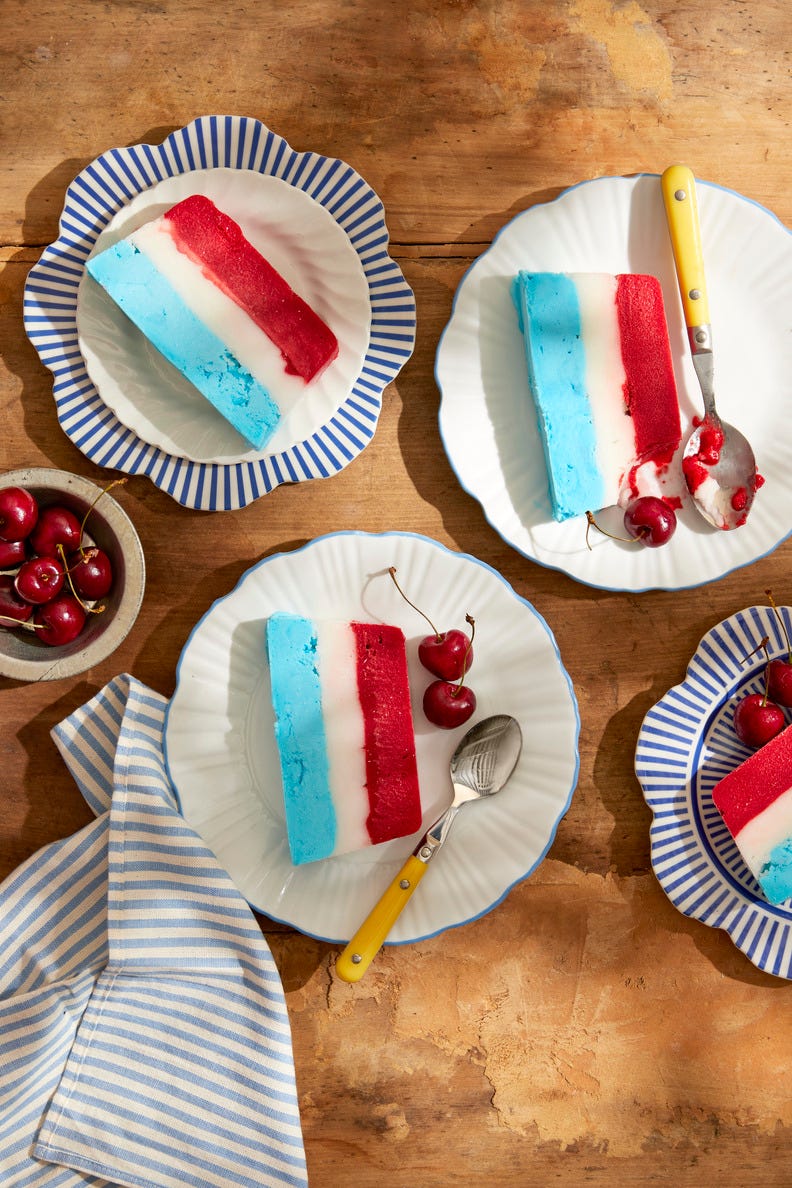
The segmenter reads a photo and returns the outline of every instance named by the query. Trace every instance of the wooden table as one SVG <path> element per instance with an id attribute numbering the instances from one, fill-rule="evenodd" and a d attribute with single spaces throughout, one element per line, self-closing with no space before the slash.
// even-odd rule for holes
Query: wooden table
<path id="1" fill-rule="evenodd" d="M 56 233 L 65 187 L 80 169 L 109 147 L 156 140 L 200 114 L 237 112 L 261 119 L 299 149 L 314 149 L 350 162 L 383 198 L 394 254 L 416 294 L 419 324 L 415 353 L 387 394 L 374 442 L 331 481 L 283 487 L 240 512 L 213 515 L 182 509 L 143 477 L 132 478 L 121 496 L 143 539 L 149 582 L 140 619 L 118 654 L 78 679 L 36 686 L 0 682 L 0 878 L 42 845 L 85 825 L 90 813 L 50 743 L 49 729 L 121 670 L 170 695 L 177 661 L 193 623 L 259 557 L 337 529 L 413 530 L 476 556 L 499 572 L 551 625 L 578 697 L 582 723 L 578 788 L 545 862 L 490 915 L 419 945 L 388 948 L 357 988 L 335 979 L 332 947 L 262 921 L 281 971 L 291 1015 L 309 1168 L 313 1186 L 370 1185 L 789 1184 L 792 1128 L 790 986 L 752 967 L 726 935 L 680 915 L 665 897 L 650 868 L 647 809 L 633 771 L 633 748 L 645 712 L 682 674 L 704 630 L 772 590 L 789 602 L 789 545 L 703 589 L 635 594 L 603 592 L 531 563 L 505 544 L 456 481 L 438 435 L 434 353 L 462 273 L 513 215 L 585 178 L 659 171 L 676 159 L 792 221 L 790 13 L 783 0 L 736 3 L 581 0 L 425 0 L 389 5 L 373 0 L 297 0 L 284 6 L 239 0 L 227 14 L 211 0 L 109 2 L 5 0 L 2 11 L 4 72 L 0 201 L 2 339 L 0 469 L 44 464 L 107 479 L 63 434 L 56 420 L 50 377 L 25 337 L 20 306 L 26 273 Z"/>

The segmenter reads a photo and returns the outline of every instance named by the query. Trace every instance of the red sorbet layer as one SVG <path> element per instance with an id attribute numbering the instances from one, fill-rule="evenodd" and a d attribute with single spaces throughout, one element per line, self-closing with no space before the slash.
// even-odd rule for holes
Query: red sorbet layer
<path id="1" fill-rule="evenodd" d="M 778 735 L 763 746 L 715 785 L 712 793 L 714 802 L 732 835 L 736 836 L 744 826 L 792 786 L 792 726 L 788 726 Z"/>
<path id="2" fill-rule="evenodd" d="M 373 844 L 398 836 L 408 835 L 420 829 L 422 817 L 404 637 L 400 629 L 389 625 L 353 622 L 351 626 L 357 643 L 358 690 L 365 723 L 366 774 L 370 808 L 367 827 Z"/>
<path id="3" fill-rule="evenodd" d="M 173 206 L 164 216 L 177 247 L 202 268 L 206 276 L 243 309 L 280 350 L 286 363 L 286 372 L 301 376 L 307 383 L 338 355 L 338 342 L 331 329 L 289 285 L 263 256 L 247 240 L 238 224 L 203 195 L 194 195 Z"/>
<path id="4" fill-rule="evenodd" d="M 681 424 L 662 293 L 658 280 L 654 276 L 639 274 L 618 274 L 616 296 L 622 355 L 626 376 L 624 391 L 627 412 L 633 419 L 637 458 L 642 461 L 654 460 L 658 465 L 668 465 L 681 440 Z"/>

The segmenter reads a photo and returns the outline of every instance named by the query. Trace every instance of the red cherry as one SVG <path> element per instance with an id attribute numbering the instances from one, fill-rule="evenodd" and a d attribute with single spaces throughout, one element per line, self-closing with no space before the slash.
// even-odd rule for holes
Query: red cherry
<path id="1" fill-rule="evenodd" d="M 26 543 L 24 539 L 17 541 L 5 541 L 0 538 L 0 569 L 16 569 L 23 563 L 27 556 Z"/>
<path id="2" fill-rule="evenodd" d="M 473 651 L 470 639 L 462 630 L 453 629 L 449 631 L 425 637 L 419 644 L 418 653 L 420 661 L 425 668 L 436 676 L 447 681 L 457 681 L 471 666 L 473 659 Z"/>
<path id="3" fill-rule="evenodd" d="M 110 560 L 105 551 L 92 547 L 72 554 L 69 558 L 68 564 L 71 580 L 77 593 L 84 598 L 92 600 L 104 597 L 110 590 L 113 580 L 113 573 Z"/>
<path id="4" fill-rule="evenodd" d="M 767 668 L 768 686 L 768 694 L 771 699 L 782 706 L 792 707 L 792 663 L 779 657 L 769 661 Z"/>
<path id="5" fill-rule="evenodd" d="M 33 495 L 22 487 L 11 487 L 0 489 L 0 539 L 7 541 L 23 540 L 31 533 L 37 521 L 39 513 L 37 503 Z"/>
<path id="6" fill-rule="evenodd" d="M 469 687 L 453 682 L 437 680 L 429 684 L 424 692 L 423 709 L 427 719 L 435 725 L 448 729 L 453 729 L 467 721 L 475 711 L 477 703 L 475 693 Z"/>
<path id="7" fill-rule="evenodd" d="M 734 712 L 734 728 L 737 735 L 745 745 L 755 749 L 761 747 L 780 732 L 786 724 L 784 714 L 778 706 L 767 700 L 766 695 L 756 693 L 747 696 L 738 702 Z"/>
<path id="8" fill-rule="evenodd" d="M 70 642 L 78 636 L 85 622 L 86 612 L 77 600 L 69 594 L 63 594 L 35 611 L 34 622 L 37 628 L 36 636 L 48 645 L 59 646 Z"/>
<path id="9" fill-rule="evenodd" d="M 624 526 L 630 536 L 640 541 L 645 547 L 656 548 L 668 542 L 673 535 L 676 528 L 676 515 L 672 508 L 662 499 L 652 496 L 643 496 L 631 502 L 624 513 Z"/>
<path id="10" fill-rule="evenodd" d="M 423 698 L 424 713 L 429 721 L 444 728 L 452 729 L 468 720 L 476 709 L 476 697 L 472 690 L 462 683 L 473 659 L 472 645 L 475 634 L 475 621 L 469 613 L 465 617 L 471 629 L 470 637 L 457 629 L 440 633 L 427 615 L 409 600 L 396 579 L 396 568 L 392 565 L 387 572 L 404 600 L 430 624 L 433 634 L 421 640 L 418 651 L 419 659 L 426 669 L 439 678 L 426 687 Z"/>
<path id="11" fill-rule="evenodd" d="M 53 556 L 36 556 L 25 562 L 18 571 L 14 582 L 17 594 L 27 602 L 38 605 L 48 602 L 61 591 L 64 581 L 64 569 L 60 562 Z"/>
<path id="12" fill-rule="evenodd" d="M 73 512 L 62 506 L 52 505 L 42 509 L 37 523 L 30 537 L 30 545 L 34 552 L 40 555 L 56 556 L 59 543 L 68 554 L 80 546 L 82 532 L 80 521 Z"/>
<path id="13" fill-rule="evenodd" d="M 14 584 L 14 578 L 9 575 L 0 575 L 0 626 L 11 627 L 7 620 L 12 620 L 16 623 L 26 622 L 33 613 L 33 605 L 21 599 L 17 593 Z"/>
<path id="14" fill-rule="evenodd" d="M 473 658 L 472 642 L 473 634 L 469 637 L 462 631 L 455 629 L 445 632 L 438 632 L 434 624 L 428 616 L 407 597 L 396 579 L 396 568 L 392 565 L 388 571 L 394 584 L 404 600 L 423 617 L 432 629 L 432 635 L 424 637 L 420 642 L 418 651 L 419 659 L 425 668 L 439 678 L 452 681 L 459 680 L 470 668 Z M 468 613 L 466 620 L 474 629 L 474 621 Z"/>

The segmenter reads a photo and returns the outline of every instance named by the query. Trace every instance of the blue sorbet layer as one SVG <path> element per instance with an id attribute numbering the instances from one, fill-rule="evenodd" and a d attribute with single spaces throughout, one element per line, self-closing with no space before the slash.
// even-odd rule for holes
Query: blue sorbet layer
<path id="1" fill-rule="evenodd" d="M 272 434 L 280 419 L 279 408 L 270 395 L 241 364 L 227 347 L 191 310 L 140 249 L 125 239 L 86 262 L 87 271 L 107 292 L 125 314 L 146 336 L 161 354 L 183 374 L 254 448 L 261 449 Z"/>
<path id="2" fill-rule="evenodd" d="M 321 686 L 317 662 L 317 638 L 313 622 L 301 616 L 280 613 L 270 617 L 267 624 L 266 639 L 272 689 L 272 702 L 275 713 L 275 732 L 280 760 L 289 844 L 293 863 L 299 864 L 327 857 L 333 852 L 336 836 L 336 820 L 330 787 L 326 737 L 322 709 Z"/>
<path id="3" fill-rule="evenodd" d="M 585 348 L 582 339 L 581 314 L 576 286 L 567 274 L 520 272 L 513 281 L 512 293 L 524 339 L 530 387 L 533 395 L 546 462 L 554 517 L 560 521 L 579 515 L 581 508 L 599 509 L 605 500 L 603 479 L 596 464 L 596 439 L 585 382 Z"/>
<path id="4" fill-rule="evenodd" d="M 763 867 L 759 879 L 760 885 L 765 896 L 772 904 L 778 904 L 792 896 L 792 837 L 773 848 L 767 862 Z"/>

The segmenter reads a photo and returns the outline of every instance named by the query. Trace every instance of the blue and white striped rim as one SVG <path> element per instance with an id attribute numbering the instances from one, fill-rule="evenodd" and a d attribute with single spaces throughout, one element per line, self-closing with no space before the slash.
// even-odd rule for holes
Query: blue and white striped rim
<path id="1" fill-rule="evenodd" d="M 43 363 L 52 371 L 58 420 L 67 435 L 92 462 L 130 474 L 143 473 L 181 504 L 197 510 L 230 510 L 243 507 L 282 484 L 332 476 L 349 464 L 373 438 L 381 409 L 383 391 L 414 351 L 416 316 L 414 295 L 389 251 L 382 201 L 355 170 L 343 161 L 292 149 L 287 142 L 254 118 L 212 115 L 199 118 L 156 145 L 145 144 L 106 151 L 82 171 L 67 189 L 58 240 L 47 248 L 29 274 L 25 289 L 23 315 L 26 332 Z M 117 211 L 146 189 L 164 179 L 193 170 L 222 167 L 273 175 L 308 194 L 325 208 L 347 234 L 367 277 L 372 314 L 370 339 L 363 365 L 350 393 L 328 422 L 311 436 L 281 452 L 247 462 L 227 464 L 198 463 L 173 456 L 144 442 L 106 407 L 88 375 L 77 340 L 77 294 L 86 259 L 100 233 Z"/>
<path id="2" fill-rule="evenodd" d="M 776 615 L 768 605 L 745 609 L 717 625 L 703 637 L 689 665 L 684 682 L 670 690 L 645 716 L 636 746 L 635 771 L 653 816 L 650 837 L 652 865 L 658 880 L 673 904 L 684 914 L 728 932 L 736 946 L 761 970 L 785 978 L 792 978 L 792 901 L 774 907 L 763 898 L 711 798 L 715 783 L 750 755 L 733 731 L 734 705 L 742 696 L 764 690 L 765 656 L 759 645 L 767 635 L 769 656 L 787 656 L 787 646 Z M 786 630 L 792 634 L 792 608 L 780 607 Z"/>

